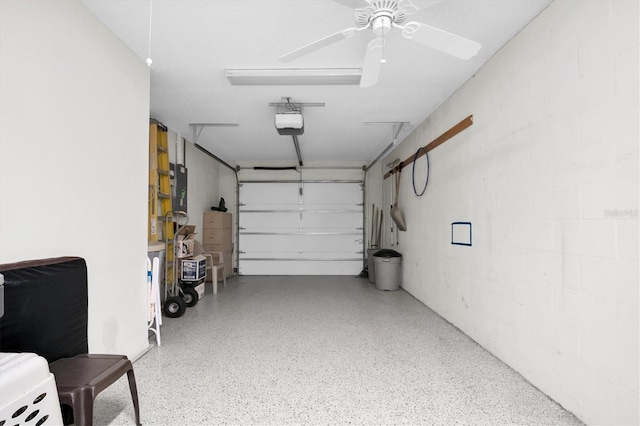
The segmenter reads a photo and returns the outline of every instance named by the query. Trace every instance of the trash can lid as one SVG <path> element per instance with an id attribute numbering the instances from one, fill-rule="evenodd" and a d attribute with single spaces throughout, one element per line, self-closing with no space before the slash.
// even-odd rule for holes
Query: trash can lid
<path id="1" fill-rule="evenodd" d="M 380 257 L 402 257 L 402 255 L 398 252 L 394 250 L 390 249 L 381 249 L 374 253 L 373 256 Z"/>

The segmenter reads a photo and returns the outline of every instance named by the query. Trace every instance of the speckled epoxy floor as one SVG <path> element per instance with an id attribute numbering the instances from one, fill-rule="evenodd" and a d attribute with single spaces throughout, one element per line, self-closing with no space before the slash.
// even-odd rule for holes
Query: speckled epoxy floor
<path id="1" fill-rule="evenodd" d="M 180 319 L 164 319 L 161 348 L 155 347 L 134 363 L 144 425 L 217 425 L 366 424 L 491 425 L 502 424 L 535 425 L 577 425 L 581 422 L 527 382 L 523 378 L 403 290 L 392 292 L 377 291 L 366 279 L 354 277 L 239 277 L 229 280 L 229 286 L 214 296 L 209 285 L 205 296 Z M 133 409 L 125 377 L 97 396 L 94 415 L 96 425 L 134 425 Z"/>

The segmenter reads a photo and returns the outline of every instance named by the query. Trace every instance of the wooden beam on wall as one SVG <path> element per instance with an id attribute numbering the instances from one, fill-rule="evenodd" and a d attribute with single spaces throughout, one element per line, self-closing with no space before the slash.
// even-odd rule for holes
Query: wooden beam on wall
<path id="1" fill-rule="evenodd" d="M 461 132 L 473 124 L 473 115 L 470 115 L 442 134 L 424 147 L 424 150 L 420 150 L 417 157 L 413 154 L 383 176 L 386 179 L 403 168 L 413 163 L 414 159 L 422 157 L 425 153 L 434 149 Z"/>

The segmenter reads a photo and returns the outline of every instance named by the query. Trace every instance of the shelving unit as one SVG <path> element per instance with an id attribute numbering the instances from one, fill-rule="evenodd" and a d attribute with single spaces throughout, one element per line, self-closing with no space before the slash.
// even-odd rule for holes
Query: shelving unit
<path id="1" fill-rule="evenodd" d="M 174 271 L 174 223 L 171 192 L 171 176 L 168 145 L 167 128 L 156 120 L 151 120 L 149 134 L 149 224 L 148 241 L 161 241 L 165 243 L 165 254 L 163 284 L 165 288 L 171 286 L 175 280 Z"/>
<path id="2" fill-rule="evenodd" d="M 149 132 L 149 164 L 148 187 L 148 242 L 154 242 L 159 241 L 158 216 L 158 191 L 159 187 L 158 174 L 157 139 L 157 125 L 151 125 Z"/>

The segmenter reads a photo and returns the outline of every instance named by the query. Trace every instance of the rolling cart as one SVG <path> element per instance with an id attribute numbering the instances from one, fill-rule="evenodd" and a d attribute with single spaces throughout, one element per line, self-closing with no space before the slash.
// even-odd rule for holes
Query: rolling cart
<path id="1" fill-rule="evenodd" d="M 176 318 L 181 317 L 185 313 L 187 306 L 181 286 L 179 286 L 177 278 L 178 274 L 177 269 L 177 257 L 174 252 L 173 259 L 173 266 L 172 270 L 173 276 L 172 280 L 165 279 L 164 298 L 163 311 L 166 316 L 170 318 Z M 183 228 L 187 224 L 189 219 L 187 213 L 183 211 L 176 211 L 176 222 L 179 226 L 177 231 L 173 235 L 172 245 L 168 245 L 168 237 L 166 237 L 167 247 L 171 247 L 175 250 L 177 246 L 177 238 L 179 234 L 179 230 Z M 168 262 L 165 262 L 165 276 L 167 279 L 168 269 Z M 164 226 L 174 226 L 167 219 Z M 180 225 L 180 219 L 181 215 L 184 219 L 184 225 Z M 167 231 L 164 236 L 168 236 Z"/>
<path id="2" fill-rule="evenodd" d="M 183 298 L 188 308 L 194 306 L 198 303 L 200 296 L 196 288 L 199 285 L 204 283 L 206 279 L 207 266 L 205 257 L 201 255 L 180 259 L 181 262 L 180 273 L 177 281 L 182 292 Z"/>
<path id="3" fill-rule="evenodd" d="M 163 307 L 163 311 L 166 316 L 170 318 L 174 318 L 181 317 L 185 312 L 187 307 L 192 307 L 196 305 L 200 297 L 196 288 L 199 284 L 204 283 L 206 279 L 206 259 L 202 256 L 191 258 L 178 257 L 178 252 L 182 253 L 182 249 L 178 250 L 179 243 L 178 239 L 182 233 L 181 232 L 187 225 L 189 220 L 188 215 L 182 211 L 175 211 L 175 215 L 178 228 L 174 234 L 172 247 L 175 251 L 173 257 L 172 269 L 173 277 L 172 281 L 166 280 L 165 291 L 165 301 Z M 181 262 L 180 269 L 178 263 Z M 181 222 L 185 224 L 180 225 Z"/>

